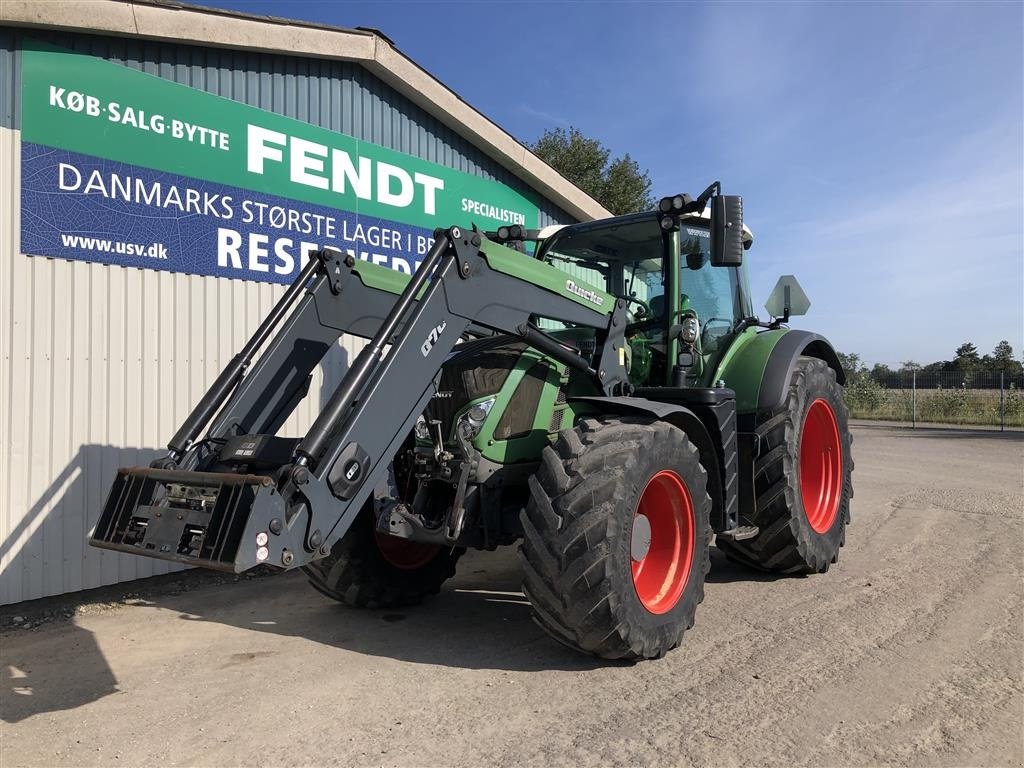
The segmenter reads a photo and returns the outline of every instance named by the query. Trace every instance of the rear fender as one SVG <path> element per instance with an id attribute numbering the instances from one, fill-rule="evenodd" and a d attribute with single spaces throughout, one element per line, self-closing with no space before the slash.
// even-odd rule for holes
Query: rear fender
<path id="1" fill-rule="evenodd" d="M 814 357 L 822 360 L 835 371 L 837 382 L 841 385 L 845 385 L 846 377 L 837 354 L 827 339 L 815 333 L 799 330 L 791 330 L 784 334 L 772 350 L 767 362 L 759 391 L 758 402 L 758 410 L 775 410 L 785 404 L 792 376 L 800 357 Z"/>
<path id="2" fill-rule="evenodd" d="M 845 385 L 846 377 L 834 348 L 824 337 L 808 331 L 784 329 L 774 329 L 750 335 L 744 333 L 734 343 L 739 347 L 727 357 L 715 375 L 735 391 L 741 431 L 752 431 L 752 418 L 756 413 L 775 409 L 784 405 L 793 371 L 800 357 L 807 356 L 823 359 L 836 373 L 837 381 Z"/>

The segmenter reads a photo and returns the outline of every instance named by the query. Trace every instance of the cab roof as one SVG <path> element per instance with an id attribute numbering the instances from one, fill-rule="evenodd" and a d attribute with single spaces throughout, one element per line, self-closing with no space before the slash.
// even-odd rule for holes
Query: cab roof
<path id="1" fill-rule="evenodd" d="M 592 229 L 599 229 L 611 226 L 624 225 L 642 222 L 648 220 L 657 221 L 657 214 L 654 210 L 615 217 L 582 222 L 568 225 L 550 225 L 541 229 L 538 234 L 538 240 L 542 243 L 557 233 L 564 233 L 566 229 L 576 232 L 586 232 Z M 704 212 L 683 214 L 679 217 L 681 221 L 710 221 L 710 210 L 705 208 Z M 743 228 L 743 239 L 745 248 L 749 248 L 753 240 L 753 235 L 750 229 L 744 223 Z"/>

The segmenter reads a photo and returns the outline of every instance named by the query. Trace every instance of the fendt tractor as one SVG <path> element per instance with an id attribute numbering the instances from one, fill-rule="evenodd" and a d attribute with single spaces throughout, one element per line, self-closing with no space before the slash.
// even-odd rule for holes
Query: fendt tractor
<path id="1" fill-rule="evenodd" d="M 679 644 L 702 600 L 712 542 L 734 562 L 782 574 L 820 573 L 836 562 L 849 519 L 852 461 L 842 366 L 832 346 L 819 335 L 786 327 L 799 288 L 786 282 L 781 310 L 766 322 L 754 316 L 744 258 L 753 238 L 742 222 L 742 198 L 723 195 L 717 182 L 694 200 L 688 194 L 664 198 L 653 211 L 537 231 L 511 225 L 490 233 L 458 227 L 435 230 L 433 246 L 411 277 L 327 248 L 312 257 L 241 351 L 231 360 L 167 445 L 170 451 L 149 466 L 120 469 L 90 540 L 94 546 L 237 573 L 261 566 L 304 570 L 315 589 L 351 607 L 389 607 L 412 604 L 439 590 L 467 548 L 490 550 L 519 541 L 526 595 L 537 623 L 560 643 L 605 658 L 656 658 Z M 310 387 L 312 372 L 344 333 L 368 339 L 303 437 L 276 435 Z"/>

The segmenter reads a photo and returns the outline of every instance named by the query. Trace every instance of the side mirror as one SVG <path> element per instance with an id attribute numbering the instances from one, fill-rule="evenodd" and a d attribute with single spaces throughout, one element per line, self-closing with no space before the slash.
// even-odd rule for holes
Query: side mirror
<path id="1" fill-rule="evenodd" d="M 743 263 L 743 214 L 742 197 L 736 196 L 717 195 L 711 199 L 710 240 L 710 261 L 713 266 L 738 267 Z"/>

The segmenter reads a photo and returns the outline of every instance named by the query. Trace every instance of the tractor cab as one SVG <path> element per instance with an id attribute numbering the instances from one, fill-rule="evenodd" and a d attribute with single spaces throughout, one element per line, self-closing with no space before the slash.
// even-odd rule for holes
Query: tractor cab
<path id="1" fill-rule="evenodd" d="M 680 215 L 666 227 L 659 213 L 655 211 L 549 229 L 537 249 L 536 257 L 561 269 L 582 284 L 597 286 L 628 303 L 626 336 L 630 382 L 636 386 L 672 386 L 673 364 L 682 350 L 688 385 L 711 386 L 716 365 L 733 337 L 753 314 L 746 264 L 716 265 L 712 257 L 711 215 L 704 211 Z M 743 228 L 743 249 L 749 248 L 753 236 Z"/>

